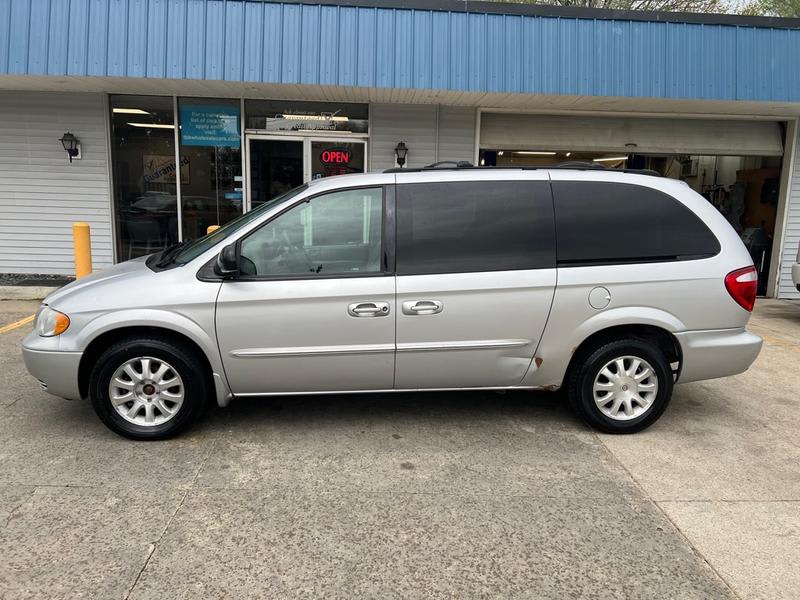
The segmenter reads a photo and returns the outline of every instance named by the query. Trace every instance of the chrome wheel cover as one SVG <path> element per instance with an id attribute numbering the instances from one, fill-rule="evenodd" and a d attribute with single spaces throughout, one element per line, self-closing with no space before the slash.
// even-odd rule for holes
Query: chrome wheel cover
<path id="1" fill-rule="evenodd" d="M 614 420 L 623 421 L 634 419 L 642 415 L 650 409 L 658 393 L 658 378 L 652 366 L 642 358 L 631 356 L 621 356 L 610 361 L 600 369 L 593 383 L 593 398 L 600 411 L 606 416 Z"/>
<path id="2" fill-rule="evenodd" d="M 112 375 L 109 385 L 109 399 L 117 413 L 125 420 L 138 426 L 151 427 L 163 424 L 177 415 L 184 401 L 184 384 L 178 372 L 169 364 L 163 360 L 151 357 L 137 357 L 124 362 Z"/>

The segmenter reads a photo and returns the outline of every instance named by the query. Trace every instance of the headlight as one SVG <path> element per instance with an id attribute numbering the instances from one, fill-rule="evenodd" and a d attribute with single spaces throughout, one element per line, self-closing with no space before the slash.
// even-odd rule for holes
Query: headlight
<path id="1" fill-rule="evenodd" d="M 70 320 L 67 315 L 52 309 L 44 304 L 40 309 L 37 315 L 35 328 L 39 336 L 46 337 L 51 337 L 60 335 L 69 328 Z"/>

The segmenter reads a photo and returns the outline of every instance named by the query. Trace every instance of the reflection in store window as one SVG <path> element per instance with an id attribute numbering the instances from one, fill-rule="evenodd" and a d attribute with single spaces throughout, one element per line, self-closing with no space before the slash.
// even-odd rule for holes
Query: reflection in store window
<path id="1" fill-rule="evenodd" d="M 174 141 L 173 99 L 169 97 L 137 96 L 111 96 L 111 133 L 114 205 L 116 217 L 118 260 L 122 261 L 158 251 L 178 240 L 177 209 L 177 172 Z M 185 181 L 191 176 L 188 162 L 181 160 L 180 177 Z"/>

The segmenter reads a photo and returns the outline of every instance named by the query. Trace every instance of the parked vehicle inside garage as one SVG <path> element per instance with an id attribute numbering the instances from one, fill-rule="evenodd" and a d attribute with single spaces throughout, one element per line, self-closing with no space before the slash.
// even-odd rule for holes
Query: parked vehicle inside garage
<path id="1" fill-rule="evenodd" d="M 138 440 L 171 437 L 191 423 L 211 398 L 225 406 L 233 397 L 383 391 L 489 389 L 553 390 L 564 387 L 572 407 L 594 428 L 613 433 L 637 432 L 655 422 L 669 403 L 674 383 L 733 375 L 749 368 L 763 342 L 745 329 L 755 300 L 757 279 L 751 256 L 729 223 L 714 207 L 684 183 L 643 173 L 589 168 L 483 168 L 463 167 L 395 170 L 312 181 L 248 212 L 209 235 L 114 267 L 66 286 L 46 299 L 23 346 L 27 368 L 50 393 L 69 398 L 90 398 L 99 417 L 115 432 Z"/>

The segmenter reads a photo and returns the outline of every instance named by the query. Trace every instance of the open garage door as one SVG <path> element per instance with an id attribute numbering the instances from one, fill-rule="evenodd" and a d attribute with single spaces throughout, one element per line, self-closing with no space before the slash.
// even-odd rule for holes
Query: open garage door
<path id="1" fill-rule="evenodd" d="M 759 294 L 764 295 L 777 278 L 777 265 L 771 265 L 773 241 L 782 234 L 775 231 L 780 195 L 783 143 L 783 126 L 776 121 L 759 120 L 686 119 L 544 115 L 517 115 L 506 113 L 481 113 L 479 165 L 504 167 L 548 166 L 572 162 L 591 163 L 608 168 L 649 169 L 667 177 L 681 180 L 705 197 L 732 225 L 748 248 L 759 273 Z"/>
<path id="2" fill-rule="evenodd" d="M 647 118 L 532 115 L 503 113 L 482 113 L 480 125 L 480 148 L 500 148 L 514 150 L 583 151 L 661 154 L 763 156 L 779 156 L 783 155 L 782 130 L 777 122 L 763 121 Z"/>

